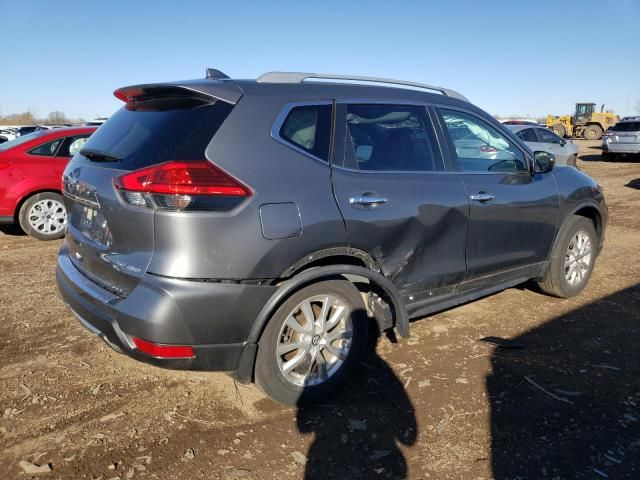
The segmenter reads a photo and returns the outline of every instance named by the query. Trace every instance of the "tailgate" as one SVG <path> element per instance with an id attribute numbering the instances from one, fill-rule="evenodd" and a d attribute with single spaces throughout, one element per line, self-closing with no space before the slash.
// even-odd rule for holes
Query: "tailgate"
<path id="1" fill-rule="evenodd" d="M 70 259 L 80 272 L 102 287 L 120 296 L 126 296 L 137 284 L 146 271 L 154 252 L 154 219 L 156 210 L 176 205 L 164 205 L 159 201 L 181 201 L 185 195 L 157 195 L 154 200 L 144 193 L 128 190 L 118 183 L 126 176 L 131 181 L 144 183 L 149 179 L 150 171 L 155 171 L 164 165 L 179 162 L 185 171 L 193 173 L 189 166 L 202 161 L 207 146 L 232 109 L 234 105 L 187 90 L 167 88 L 145 90 L 137 89 L 144 96 L 140 98 L 127 97 L 127 104 L 98 129 L 68 165 L 63 175 L 63 188 L 68 215 L 68 232 L 66 242 Z M 169 177 L 176 172 L 172 170 L 167 173 Z M 192 201 L 197 205 L 197 194 Z"/>

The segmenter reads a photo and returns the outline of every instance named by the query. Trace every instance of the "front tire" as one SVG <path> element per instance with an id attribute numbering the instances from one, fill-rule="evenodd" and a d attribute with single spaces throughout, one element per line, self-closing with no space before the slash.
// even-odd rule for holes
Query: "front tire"
<path id="1" fill-rule="evenodd" d="M 562 298 L 569 298 L 578 295 L 586 286 L 592 273 L 596 259 L 598 242 L 595 228 L 593 222 L 586 218 L 579 216 L 574 216 L 567 223 L 560 235 L 552 253 L 547 271 L 542 280 L 538 282 L 541 289 L 547 294 Z"/>
<path id="2" fill-rule="evenodd" d="M 344 280 L 329 280 L 309 285 L 296 292 L 279 307 L 270 320 L 260 340 L 256 359 L 255 374 L 256 383 L 272 400 L 288 405 L 313 404 L 327 397 L 341 387 L 350 372 L 359 360 L 367 340 L 368 322 L 365 306 L 359 291 L 351 282 Z"/>
<path id="3" fill-rule="evenodd" d="M 27 199 L 20 208 L 18 218 L 20 226 L 25 233 L 39 240 L 53 240 L 62 238 L 65 234 L 67 218 L 66 209 L 61 195 L 54 192 L 44 192 L 32 196 Z"/>
<path id="4" fill-rule="evenodd" d="M 598 125 L 588 125 L 584 130 L 583 134 L 585 139 L 590 140 L 598 140 L 602 138 L 603 131 L 601 127 Z"/>

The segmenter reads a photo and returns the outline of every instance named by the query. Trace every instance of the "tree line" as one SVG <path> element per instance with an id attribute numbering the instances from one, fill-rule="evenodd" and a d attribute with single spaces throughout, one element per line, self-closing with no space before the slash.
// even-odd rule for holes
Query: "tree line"
<path id="1" fill-rule="evenodd" d="M 71 124 L 84 123 L 86 119 L 68 117 L 63 111 L 52 111 L 45 117 L 38 117 L 30 111 L 20 113 L 16 113 L 5 115 L 0 115 L 0 125 L 29 125 L 33 124 L 42 125 L 48 125 Z"/>

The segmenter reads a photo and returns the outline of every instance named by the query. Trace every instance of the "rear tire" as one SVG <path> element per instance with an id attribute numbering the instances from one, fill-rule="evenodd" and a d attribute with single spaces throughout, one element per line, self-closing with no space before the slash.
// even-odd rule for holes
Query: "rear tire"
<path id="1" fill-rule="evenodd" d="M 20 208 L 18 218 L 20 226 L 25 233 L 39 240 L 53 240 L 62 238 L 65 234 L 67 217 L 63 199 L 60 194 L 53 192 L 44 192 L 32 196 L 27 199 Z"/>
<path id="2" fill-rule="evenodd" d="M 309 285 L 291 295 L 274 313 L 260 339 L 255 368 L 256 383 L 272 400 L 288 405 L 300 405 L 317 403 L 340 388 L 352 369 L 358 362 L 367 341 L 369 319 L 360 292 L 351 282 L 344 280 L 330 280 Z M 325 312 L 323 321 L 321 312 Z"/>
<path id="3" fill-rule="evenodd" d="M 603 131 L 601 127 L 598 125 L 588 125 L 584 130 L 583 135 L 585 139 L 590 140 L 598 140 L 602 138 Z"/>
<path id="4" fill-rule="evenodd" d="M 617 157 L 616 158 L 616 154 L 611 153 L 607 152 L 603 152 L 601 156 L 604 161 L 615 161 Z"/>
<path id="5" fill-rule="evenodd" d="M 555 133 L 562 138 L 564 138 L 566 134 L 566 130 L 564 126 L 561 124 L 554 124 L 552 127 L 553 132 Z"/>
<path id="6" fill-rule="evenodd" d="M 551 255 L 550 262 L 545 275 L 538 283 L 541 289 L 547 294 L 562 298 L 569 298 L 578 295 L 586 286 L 593 270 L 597 254 L 598 243 L 596 231 L 593 222 L 585 217 L 573 216 L 566 224 L 562 230 Z"/>

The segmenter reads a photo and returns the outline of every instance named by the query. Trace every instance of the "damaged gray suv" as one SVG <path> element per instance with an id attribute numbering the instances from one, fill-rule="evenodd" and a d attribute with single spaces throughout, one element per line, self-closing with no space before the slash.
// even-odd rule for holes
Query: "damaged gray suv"
<path id="1" fill-rule="evenodd" d="M 233 80 L 216 70 L 209 70 L 206 79 L 124 87 L 114 93 L 125 105 L 95 133 L 67 166 L 62 179 L 69 226 L 58 260 L 57 283 L 61 297 L 84 325 L 115 349 L 138 360 L 169 368 L 229 371 L 242 382 L 255 381 L 273 400 L 288 404 L 311 403 L 324 397 L 341 386 L 364 348 L 369 332 L 394 329 L 403 337 L 409 336 L 409 320 L 534 279 L 546 293 L 561 297 L 575 296 L 586 286 L 603 243 L 608 211 L 600 188 L 595 181 L 577 169 L 555 165 L 552 154 L 532 151 L 506 128 L 453 90 L 415 83 L 364 77 L 273 72 L 252 80 Z"/>

